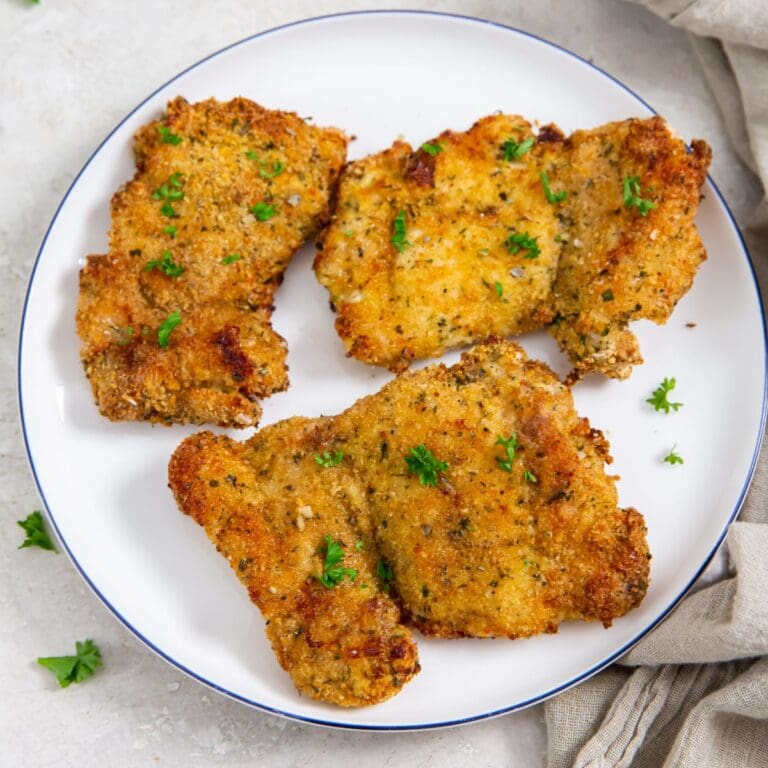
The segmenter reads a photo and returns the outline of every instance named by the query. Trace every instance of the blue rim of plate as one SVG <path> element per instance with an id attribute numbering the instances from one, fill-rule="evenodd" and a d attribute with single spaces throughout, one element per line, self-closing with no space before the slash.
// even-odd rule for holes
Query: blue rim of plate
<path id="1" fill-rule="evenodd" d="M 288 23 L 249 36 L 216 51 L 194 63 L 161 85 L 129 112 L 106 136 L 79 171 L 57 208 L 40 246 L 30 277 L 22 311 L 17 362 L 17 377 L 20 417 L 25 447 L 33 477 L 49 519 L 63 548 L 85 582 L 112 614 L 138 639 L 167 662 L 195 680 L 228 697 L 264 712 L 301 722 L 341 729 L 360 731 L 416 731 L 437 729 L 485 720 L 524 709 L 544 701 L 592 677 L 628 651 L 668 616 L 685 596 L 705 569 L 721 545 L 730 526 L 739 513 L 754 475 L 768 416 L 768 338 L 762 294 L 747 246 L 732 213 L 719 189 L 711 177 L 707 177 L 737 236 L 750 271 L 759 305 L 763 331 L 764 373 L 763 400 L 758 438 L 749 468 L 736 504 L 712 548 L 700 567 L 676 598 L 643 630 L 613 653 L 588 669 L 560 685 L 531 698 L 523 700 L 502 708 L 464 718 L 410 725 L 351 724 L 294 714 L 254 701 L 224 688 L 206 679 L 169 656 L 131 625 L 105 597 L 90 579 L 69 548 L 56 523 L 36 470 L 25 422 L 21 370 L 21 362 L 27 306 L 41 255 L 60 212 L 82 175 L 107 142 L 132 115 L 164 88 L 192 70 L 229 50 L 264 36 L 293 27 L 331 19 L 358 16 L 389 15 L 422 15 L 486 25 L 511 32 L 538 42 L 562 52 L 608 78 L 654 114 L 658 114 L 655 109 L 630 88 L 606 71 L 566 48 L 529 32 L 497 22 L 467 15 L 417 10 L 390 10 L 383 9 L 345 12 L 319 16 Z"/>

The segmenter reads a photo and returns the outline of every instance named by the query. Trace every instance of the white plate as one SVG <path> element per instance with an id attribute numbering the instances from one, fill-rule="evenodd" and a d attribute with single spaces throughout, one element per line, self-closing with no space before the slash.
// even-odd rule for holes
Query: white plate
<path id="1" fill-rule="evenodd" d="M 556 635 L 516 641 L 418 641 L 423 672 L 394 699 L 369 709 L 343 710 L 300 698 L 268 647 L 260 614 L 200 527 L 178 512 L 165 482 L 168 457 L 190 428 L 111 423 L 99 416 L 80 365 L 74 323 L 78 269 L 86 253 L 106 251 L 110 195 L 134 173 L 130 139 L 137 128 L 158 116 L 167 100 L 181 93 L 190 100 L 244 96 L 274 108 L 293 109 L 323 125 L 338 125 L 358 137 L 351 151 L 355 157 L 386 147 L 400 134 L 417 144 L 447 127 L 462 129 L 494 110 L 514 112 L 570 130 L 652 112 L 648 106 L 615 80 L 571 53 L 521 32 L 477 20 L 424 13 L 386 12 L 334 16 L 283 27 L 242 41 L 196 64 L 150 96 L 107 137 L 72 184 L 49 228 L 30 282 L 20 341 L 20 402 L 29 458 L 53 525 L 80 573 L 114 614 L 144 642 L 177 667 L 222 692 L 257 707 L 311 722 L 370 729 L 428 728 L 483 718 L 531 705 L 586 678 L 620 655 L 669 612 L 712 556 L 744 498 L 763 430 L 766 352 L 761 305 L 747 253 L 724 201 L 710 181 L 697 220 L 710 257 L 666 327 L 636 324 L 646 362 L 624 383 L 593 377 L 574 388 L 577 407 L 611 439 L 623 506 L 636 506 L 646 516 L 653 558 L 651 587 L 643 604 L 609 629 L 573 622 Z M 310 272 L 312 247 L 308 245 L 294 260 L 276 298 L 275 328 L 288 340 L 291 389 L 264 402 L 264 424 L 295 414 L 335 413 L 379 387 L 390 375 L 345 358 L 335 333 L 326 294 Z M 664 376 L 677 376 L 681 412 L 667 416 L 656 413 L 643 401 Z M 527 350 L 563 373 L 568 366 L 551 339 L 541 332 L 521 339 Z M 675 442 L 686 461 L 673 468 L 660 460 Z"/>

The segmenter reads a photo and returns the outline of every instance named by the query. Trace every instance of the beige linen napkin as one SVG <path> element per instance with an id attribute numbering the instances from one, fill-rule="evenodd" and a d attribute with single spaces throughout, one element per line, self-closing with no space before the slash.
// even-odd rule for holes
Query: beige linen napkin
<path id="1" fill-rule="evenodd" d="M 546 703 L 549 768 L 753 768 L 768 767 L 768 451 L 764 448 L 747 502 L 728 535 L 729 576 L 688 596 L 665 622 L 607 671 Z M 690 40 L 722 112 L 737 151 L 768 187 L 768 0 L 634 0 L 692 34 Z M 764 197 L 752 226 L 768 230 L 768 202 Z M 768 284 L 763 280 L 762 291 L 768 297 Z"/>

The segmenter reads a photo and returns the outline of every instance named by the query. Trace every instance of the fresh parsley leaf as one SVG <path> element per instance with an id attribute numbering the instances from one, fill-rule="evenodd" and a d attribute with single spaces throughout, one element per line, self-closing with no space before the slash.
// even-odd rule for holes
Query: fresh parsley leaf
<path id="1" fill-rule="evenodd" d="M 646 216 L 650 210 L 656 208 L 657 204 L 651 200 L 641 198 L 641 191 L 640 182 L 638 176 L 625 176 L 623 180 L 623 201 L 626 208 L 636 207 L 641 216 Z"/>
<path id="2" fill-rule="evenodd" d="M 157 126 L 160 137 L 160 142 L 175 145 L 180 144 L 183 140 L 183 138 L 173 133 L 171 129 L 167 126 L 160 124 Z"/>
<path id="3" fill-rule="evenodd" d="M 496 281 L 494 285 L 495 290 L 498 297 L 501 298 L 503 297 L 503 286 L 500 281 Z"/>
<path id="4" fill-rule="evenodd" d="M 501 145 L 504 161 L 511 161 L 518 160 L 531 149 L 535 141 L 534 137 L 529 137 L 520 143 L 519 143 L 510 138 Z"/>
<path id="5" fill-rule="evenodd" d="M 250 212 L 255 216 L 258 221 L 265 222 L 275 216 L 277 212 L 277 207 L 274 205 L 268 204 L 262 201 L 256 204 L 250 208 Z"/>
<path id="6" fill-rule="evenodd" d="M 519 445 L 517 439 L 516 433 L 512 433 L 508 439 L 500 435 L 497 438 L 496 445 L 502 445 L 505 449 L 505 457 L 496 456 L 496 460 L 500 468 L 507 472 L 511 472 L 516 456 L 516 452 Z"/>
<path id="7" fill-rule="evenodd" d="M 562 202 L 567 198 L 568 192 L 564 190 L 556 193 L 552 191 L 549 185 L 548 174 L 543 171 L 540 174 L 540 178 L 547 201 L 552 204 L 557 204 Z"/>
<path id="8" fill-rule="evenodd" d="M 393 580 L 394 576 L 391 566 L 385 560 L 381 559 L 377 563 L 376 571 L 378 579 L 383 583 L 387 584 Z"/>
<path id="9" fill-rule="evenodd" d="M 170 203 L 166 201 L 161 208 L 161 214 L 169 218 L 178 218 L 180 214 L 178 214 Z"/>
<path id="10" fill-rule="evenodd" d="M 181 177 L 181 173 L 174 173 L 169 177 L 168 181 L 156 189 L 152 194 L 152 199 L 156 200 L 179 201 L 184 199 L 184 192 L 182 186 Z"/>
<path id="11" fill-rule="evenodd" d="M 601 293 L 601 297 L 604 302 L 613 301 L 614 299 L 614 295 L 611 289 L 607 289 Z"/>
<path id="12" fill-rule="evenodd" d="M 675 444 L 670 451 L 668 455 L 662 461 L 671 465 L 680 464 L 684 464 L 684 460 L 676 451 L 677 444 Z"/>
<path id="13" fill-rule="evenodd" d="M 50 657 L 39 657 L 36 662 L 53 672 L 62 688 L 66 688 L 72 683 L 79 683 L 92 676 L 102 663 L 100 650 L 90 638 L 82 642 L 76 642 L 76 655 L 72 656 Z"/>
<path id="14" fill-rule="evenodd" d="M 48 534 L 45 528 L 43 518 L 40 511 L 36 510 L 28 515 L 26 520 L 16 522 L 25 532 L 26 536 L 19 548 L 23 548 L 35 546 L 51 551 L 57 551 Z"/>
<path id="15" fill-rule="evenodd" d="M 326 468 L 335 467 L 341 463 L 345 454 L 341 451 L 336 450 L 332 453 L 326 451 L 321 454 L 315 453 L 314 456 L 314 461 L 319 465 Z"/>
<path id="16" fill-rule="evenodd" d="M 174 225 L 165 226 L 162 230 L 163 234 L 168 234 L 171 238 L 175 238 L 177 234 L 177 227 Z"/>
<path id="17" fill-rule="evenodd" d="M 144 271 L 151 271 L 157 269 L 167 276 L 175 278 L 181 276 L 187 269 L 174 261 L 169 250 L 163 250 L 161 259 L 149 260 L 144 267 Z"/>
<path id="18" fill-rule="evenodd" d="M 245 156 L 249 159 L 254 160 L 259 160 L 259 156 L 258 153 L 253 150 L 249 150 L 245 152 Z"/>
<path id="19" fill-rule="evenodd" d="M 438 142 L 430 143 L 426 142 L 421 145 L 420 149 L 428 154 L 433 157 L 442 152 L 444 148 L 442 144 Z"/>
<path id="20" fill-rule="evenodd" d="M 405 210 L 400 210 L 395 217 L 393 221 L 392 228 L 391 243 L 399 253 L 402 253 L 407 245 L 410 245 L 406 238 L 406 234 L 407 230 L 406 225 Z"/>
<path id="21" fill-rule="evenodd" d="M 527 252 L 522 257 L 526 259 L 534 259 L 538 257 L 540 253 L 540 249 L 537 242 L 538 237 L 531 237 L 528 233 L 511 230 L 509 235 L 504 242 L 504 246 L 509 253 L 515 254 L 523 250 Z"/>
<path id="22" fill-rule="evenodd" d="M 266 179 L 271 179 L 281 174 L 285 169 L 285 164 L 279 161 L 276 161 L 271 164 L 271 170 L 269 167 L 269 163 L 260 163 L 259 177 Z"/>
<path id="23" fill-rule="evenodd" d="M 524 479 L 531 483 L 535 484 L 538 483 L 538 479 L 531 471 L 526 469 L 524 472 Z"/>
<path id="24" fill-rule="evenodd" d="M 159 347 L 166 348 L 168 345 L 170 336 L 173 331 L 181 322 L 181 315 L 180 311 L 175 311 L 170 314 L 160 327 L 157 334 Z"/>
<path id="25" fill-rule="evenodd" d="M 225 265 L 233 263 L 238 261 L 242 259 L 241 255 L 237 253 L 233 253 L 221 259 L 221 264 Z"/>
<path id="26" fill-rule="evenodd" d="M 355 579 L 357 574 L 357 570 L 339 565 L 343 562 L 344 556 L 343 550 L 339 542 L 334 541 L 329 534 L 324 537 L 325 543 L 324 560 L 322 573 L 319 579 L 323 586 L 329 589 L 339 585 L 346 576 L 351 580 Z"/>
<path id="27" fill-rule="evenodd" d="M 674 378 L 664 378 L 660 386 L 656 388 L 646 402 L 652 405 L 657 412 L 663 410 L 667 415 L 672 410 L 676 411 L 684 405 L 679 402 L 669 402 L 668 397 L 668 393 L 672 391 L 676 385 L 676 379 Z"/>
<path id="28" fill-rule="evenodd" d="M 409 473 L 418 475 L 421 485 L 431 486 L 435 486 L 437 481 L 437 473 L 446 471 L 450 465 L 446 462 L 438 460 L 424 444 L 422 444 L 410 449 L 409 454 L 405 459 Z"/>

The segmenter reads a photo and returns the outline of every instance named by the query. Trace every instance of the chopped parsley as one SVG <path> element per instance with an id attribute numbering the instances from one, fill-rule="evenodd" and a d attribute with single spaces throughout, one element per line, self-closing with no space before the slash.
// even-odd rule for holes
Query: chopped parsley
<path id="1" fill-rule="evenodd" d="M 449 463 L 438 460 L 423 443 L 411 449 L 405 459 L 409 474 L 417 474 L 421 485 L 430 486 L 435 486 L 437 482 L 437 473 L 444 472 L 450 467 Z"/>
<path id="2" fill-rule="evenodd" d="M 614 295 L 611 289 L 607 289 L 601 293 L 601 297 L 604 302 L 613 301 L 614 299 Z"/>
<path id="3" fill-rule="evenodd" d="M 538 237 L 532 237 L 527 233 L 511 230 L 510 235 L 504 240 L 504 246 L 509 253 L 515 254 L 521 251 L 526 251 L 522 258 L 529 259 L 534 259 L 538 257 L 540 253 L 540 249 L 537 242 Z"/>
<path id="4" fill-rule="evenodd" d="M 171 238 L 175 238 L 177 234 L 177 227 L 174 225 L 165 226 L 162 230 L 163 234 L 168 234 Z"/>
<path id="5" fill-rule="evenodd" d="M 254 160 L 259 160 L 259 156 L 257 152 L 253 150 L 249 150 L 245 152 L 245 156 L 249 159 Z"/>
<path id="6" fill-rule="evenodd" d="M 269 163 L 265 162 L 261 162 L 260 164 L 259 177 L 266 179 L 271 179 L 281 174 L 285 169 L 285 164 L 280 161 L 274 161 L 271 165 L 271 169 Z"/>
<path id="7" fill-rule="evenodd" d="M 181 314 L 179 311 L 175 311 L 170 314 L 160 327 L 157 334 L 159 347 L 166 348 L 168 345 L 170 336 L 173 331 L 181 322 Z"/>
<path id="8" fill-rule="evenodd" d="M 357 575 L 357 570 L 339 565 L 343 562 L 344 556 L 343 550 L 339 542 L 334 541 L 329 534 L 324 537 L 325 542 L 323 570 L 319 580 L 326 588 L 330 589 L 338 585 L 347 577 L 351 580 L 355 579 Z"/>
<path id="9" fill-rule="evenodd" d="M 427 142 L 421 145 L 420 149 L 428 154 L 433 157 L 442 152 L 444 148 L 442 144 L 438 142 L 431 143 Z"/>
<path id="10" fill-rule="evenodd" d="M 221 259 L 221 264 L 227 265 L 238 261 L 242 259 L 241 255 L 237 253 L 233 253 Z"/>
<path id="11" fill-rule="evenodd" d="M 277 212 L 276 206 L 261 201 L 250 208 L 250 212 L 255 216 L 258 221 L 265 222 L 275 216 Z"/>
<path id="12" fill-rule="evenodd" d="M 160 271 L 167 276 L 175 278 L 181 276 L 187 269 L 174 261 L 169 250 L 163 250 L 161 259 L 149 260 L 144 267 L 144 271 L 149 271 L 156 270 Z"/>
<path id="13" fill-rule="evenodd" d="M 410 244 L 406 238 L 406 226 L 405 211 L 400 209 L 393 221 L 392 230 L 391 243 L 399 253 L 403 252 L 406 246 Z"/>
<path id="14" fill-rule="evenodd" d="M 357 540 L 354 546 L 356 551 L 362 551 L 364 548 L 364 541 L 362 540 Z"/>
<path id="15" fill-rule="evenodd" d="M 552 204 L 557 204 L 562 202 L 567 198 L 568 192 L 564 190 L 554 193 L 549 186 L 548 174 L 543 171 L 540 174 L 540 178 L 547 201 Z"/>
<path id="16" fill-rule="evenodd" d="M 34 546 L 47 550 L 56 552 L 56 549 L 50 538 L 45 528 L 43 518 L 40 511 L 36 510 L 28 515 L 26 520 L 16 522 L 25 532 L 26 536 L 19 548 L 24 548 Z"/>
<path id="17" fill-rule="evenodd" d="M 524 472 L 524 477 L 527 482 L 535 484 L 538 483 L 538 479 L 531 471 L 526 469 Z"/>
<path id="18" fill-rule="evenodd" d="M 386 560 L 381 559 L 377 562 L 376 573 L 379 580 L 388 586 L 388 583 L 392 581 L 394 576 L 393 571 L 391 567 Z"/>
<path id="19" fill-rule="evenodd" d="M 157 127 L 160 138 L 160 142 L 173 145 L 177 145 L 183 142 L 182 137 L 172 132 L 170 127 L 160 124 Z"/>
<path id="20" fill-rule="evenodd" d="M 677 444 L 675 444 L 670 451 L 668 455 L 664 457 L 663 462 L 667 463 L 671 465 L 680 464 L 684 464 L 684 459 L 676 451 Z"/>
<path id="21" fill-rule="evenodd" d="M 178 214 L 170 203 L 166 201 L 161 208 L 161 214 L 169 218 L 178 218 L 180 214 Z"/>
<path id="22" fill-rule="evenodd" d="M 344 234 L 345 237 L 353 237 L 354 233 L 352 230 L 345 230 L 343 234 Z"/>
<path id="23" fill-rule="evenodd" d="M 511 472 L 516 456 L 516 452 L 519 445 L 517 439 L 516 433 L 512 433 L 508 439 L 500 435 L 497 438 L 496 445 L 502 445 L 505 449 L 505 457 L 497 456 L 496 460 L 500 468 L 507 472 Z"/>
<path id="24" fill-rule="evenodd" d="M 669 402 L 668 397 L 668 393 L 672 391 L 676 385 L 676 379 L 674 378 L 664 378 L 660 386 L 655 389 L 650 397 L 646 399 L 646 402 L 652 405 L 657 412 L 663 410 L 667 415 L 672 410 L 676 411 L 684 405 L 679 402 Z"/>
<path id="25" fill-rule="evenodd" d="M 39 657 L 36 662 L 53 672 L 61 688 L 66 688 L 72 683 L 79 683 L 92 676 L 102 663 L 100 650 L 90 638 L 82 642 L 76 642 L 76 655 L 72 656 L 48 657 Z"/>
<path id="26" fill-rule="evenodd" d="M 498 297 L 501 298 L 503 297 L 503 286 L 500 281 L 496 281 L 494 285 L 495 290 Z"/>
<path id="27" fill-rule="evenodd" d="M 626 208 L 636 207 L 641 216 L 646 216 L 650 210 L 656 208 L 657 204 L 651 200 L 641 198 L 641 191 L 640 182 L 638 176 L 625 176 L 623 180 L 623 201 Z"/>
<path id="28" fill-rule="evenodd" d="M 519 143 L 510 138 L 501 145 L 504 161 L 511 161 L 518 160 L 533 147 L 535 139 L 531 136 Z"/>
<path id="29" fill-rule="evenodd" d="M 181 180 L 182 174 L 177 172 L 171 175 L 166 183 L 157 188 L 152 194 L 152 199 L 156 200 L 179 201 L 184 199 L 184 195 L 183 186 Z"/>
<path id="30" fill-rule="evenodd" d="M 314 454 L 314 460 L 316 464 L 325 468 L 336 467 L 341 463 L 345 454 L 341 451 L 330 452 L 326 451 L 321 454 L 317 453 Z"/>

